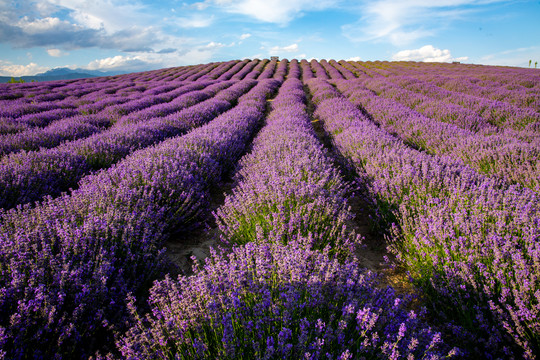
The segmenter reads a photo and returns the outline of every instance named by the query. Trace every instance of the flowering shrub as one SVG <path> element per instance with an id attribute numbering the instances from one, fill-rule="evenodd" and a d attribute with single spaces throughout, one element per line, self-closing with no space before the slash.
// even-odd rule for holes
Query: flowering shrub
<path id="1" fill-rule="evenodd" d="M 406 310 L 406 304 L 389 288 L 377 288 L 373 273 L 363 271 L 354 259 L 341 263 L 329 255 L 329 247 L 321 251 L 309 249 L 305 244 L 291 242 L 287 245 L 277 242 L 260 244 L 250 243 L 236 248 L 228 255 L 211 254 L 204 266 L 194 268 L 195 274 L 190 277 L 181 276 L 175 281 L 168 277 L 153 286 L 149 300 L 151 311 L 147 316 L 138 316 L 134 307 L 130 307 L 137 323 L 117 344 L 125 359 L 347 359 L 372 358 L 399 359 L 439 359 L 454 354 L 442 344 L 440 335 L 424 324 L 421 314 Z"/>

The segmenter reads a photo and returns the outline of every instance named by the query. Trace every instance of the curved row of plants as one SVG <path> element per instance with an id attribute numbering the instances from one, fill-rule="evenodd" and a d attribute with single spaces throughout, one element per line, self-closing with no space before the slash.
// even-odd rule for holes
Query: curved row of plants
<path id="1" fill-rule="evenodd" d="M 86 137 L 92 134 L 85 135 L 89 126 L 97 127 L 93 133 L 102 131 L 117 124 L 118 120 L 131 118 L 140 119 L 159 112 L 164 116 L 177 111 L 188 105 L 195 95 L 203 94 L 205 92 L 198 91 L 212 83 L 186 83 L 170 87 L 170 91 L 153 94 L 138 94 L 134 96 L 112 95 L 107 96 L 97 91 L 92 92 L 92 96 L 86 95 L 85 100 L 81 100 L 76 108 L 64 109 L 73 111 L 72 116 L 51 116 L 48 111 L 30 114 L 34 117 L 48 118 L 45 125 L 32 127 L 27 130 L 0 135 L 0 156 L 24 150 L 37 150 L 41 148 L 51 148 L 59 145 L 63 142 Z M 19 125 L 26 124 L 28 120 L 28 115 L 11 120 Z M 147 98 L 143 103 L 140 98 Z"/>
<path id="2" fill-rule="evenodd" d="M 239 97 L 255 85 L 256 81 L 249 80 L 237 83 L 231 87 L 229 83 L 219 83 L 210 86 L 197 96 L 192 96 L 188 93 L 180 97 L 187 97 L 187 102 L 182 102 L 178 112 L 162 117 L 158 109 L 154 109 L 153 118 L 131 124 L 121 125 L 83 139 L 76 140 L 51 149 L 17 153 L 3 158 L 0 162 L 0 207 L 9 208 L 38 200 L 47 195 L 56 196 L 72 187 L 76 186 L 78 181 L 93 170 L 109 167 L 134 151 L 150 146 L 170 137 L 179 135 L 208 122 L 219 114 L 231 108 Z"/>
<path id="3" fill-rule="evenodd" d="M 183 136 L 173 138 L 132 154 L 109 169 L 84 178 L 77 190 L 55 199 L 49 198 L 32 208 L 14 209 L 2 215 L 0 227 L 0 347 L 5 357 L 12 359 L 43 358 L 67 359 L 78 358 L 84 359 L 111 344 L 116 333 L 123 331 L 128 323 L 126 300 L 128 294 L 144 298 L 152 280 L 163 276 L 169 265 L 164 254 L 163 243 L 170 233 L 195 226 L 206 214 L 209 189 L 239 159 L 264 116 L 267 98 L 279 87 L 279 82 L 270 80 L 260 82 L 238 100 L 238 105 L 207 124 Z"/>
<path id="4" fill-rule="evenodd" d="M 507 179 L 509 183 L 519 183 L 540 193 L 540 149 L 538 141 L 532 143 L 521 140 L 510 134 L 503 132 L 485 135 L 461 128 L 456 125 L 438 121 L 429 118 L 393 100 L 378 96 L 372 91 L 356 82 L 346 81 L 337 81 L 337 88 L 354 104 L 362 108 L 379 124 L 388 132 L 396 134 L 407 143 L 418 149 L 434 154 L 445 156 L 452 156 L 482 173 Z"/>
<path id="5" fill-rule="evenodd" d="M 384 227 L 393 227 L 390 249 L 410 273 L 413 282 L 421 288 L 433 310 L 470 352 L 469 356 L 486 357 L 511 357 L 518 354 L 532 360 L 540 350 L 540 259 L 538 249 L 540 234 L 540 202 L 537 193 L 519 186 L 510 186 L 499 180 L 483 176 L 470 168 L 445 157 L 431 156 L 411 148 L 375 125 L 354 105 L 348 101 L 326 81 L 313 80 L 308 83 L 317 104 L 316 116 L 324 121 L 324 126 L 343 155 L 350 159 L 365 181 L 371 199 L 376 199 L 373 207 Z"/>

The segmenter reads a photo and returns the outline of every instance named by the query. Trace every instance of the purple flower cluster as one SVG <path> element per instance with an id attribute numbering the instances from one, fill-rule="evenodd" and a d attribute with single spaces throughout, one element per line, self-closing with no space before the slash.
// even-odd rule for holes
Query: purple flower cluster
<path id="1" fill-rule="evenodd" d="M 302 73 L 302 79 L 304 83 L 309 80 L 315 77 L 314 76 L 314 75 L 310 65 L 305 59 L 302 59 L 300 62 L 301 69 Z"/>
<path id="2" fill-rule="evenodd" d="M 107 129 L 111 124 L 108 119 L 99 115 L 94 114 L 92 115 L 82 115 L 70 117 L 56 121 L 44 128 L 34 128 L 14 134 L 0 135 L 0 157 L 10 153 L 17 152 L 23 150 L 37 150 L 41 148 L 51 148 L 57 146 L 66 141 L 70 141 L 89 136 Z"/>
<path id="3" fill-rule="evenodd" d="M 375 125 L 358 109 L 343 98 L 328 82 L 313 80 L 308 84 L 318 104 L 316 116 L 323 120 L 326 130 L 331 134 L 338 149 L 354 163 L 370 194 L 380 218 L 388 222 L 396 222 L 390 248 L 409 271 L 416 284 L 422 287 L 434 310 L 449 324 L 455 322 L 471 333 L 468 337 L 482 356 L 510 356 L 515 352 L 532 359 L 540 348 L 540 290 L 540 253 L 537 248 L 540 235 L 540 202 L 537 193 L 518 186 L 509 186 L 495 179 L 483 176 L 468 167 L 444 157 L 431 156 L 413 149 Z"/>
<path id="4" fill-rule="evenodd" d="M 442 102 L 425 95 L 406 90 L 388 81 L 385 77 L 380 76 L 376 78 L 362 78 L 362 84 L 380 96 L 392 99 L 401 103 L 423 114 L 428 117 L 438 121 L 454 124 L 462 128 L 474 131 L 492 127 L 490 123 L 474 111 L 450 102 Z"/>
<path id="5" fill-rule="evenodd" d="M 480 97 L 447 90 L 434 85 L 409 76 L 394 76 L 388 80 L 401 86 L 405 89 L 426 95 L 439 101 L 455 103 L 472 110 L 476 112 L 491 124 L 502 127 L 512 127 L 518 129 L 525 127 L 529 124 L 540 121 L 540 114 L 532 109 L 528 108 L 522 108 L 500 101 L 494 100 L 490 100 Z"/>
<path id="6" fill-rule="evenodd" d="M 131 310 L 136 323 L 116 344 L 124 359 L 163 359 L 171 357 L 185 359 L 242 358 L 248 359 L 297 358 L 316 359 L 347 359 L 367 357 L 398 359 L 430 358 L 435 359 L 450 355 L 439 334 L 432 331 L 414 311 L 406 311 L 404 301 L 396 296 L 391 288 L 379 289 L 374 274 L 361 269 L 347 247 L 354 241 L 345 234 L 342 218 L 348 216 L 345 195 L 347 188 L 316 138 L 307 115 L 302 83 L 297 79 L 290 79 L 284 83 L 274 101 L 266 124 L 254 141 L 252 151 L 241 160 L 240 182 L 216 214 L 226 240 L 237 244 L 229 255 L 214 252 L 203 267 L 195 267 L 193 277 L 180 276 L 176 282 L 168 277 L 153 286 L 149 300 L 151 312 L 145 316 L 139 316 L 136 306 L 132 305 Z M 346 256 L 335 256 L 341 247 Z"/>
<path id="7" fill-rule="evenodd" d="M 351 359 L 374 358 L 398 359 L 481 358 L 535 358 L 540 351 L 540 77 L 536 70 L 456 64 L 245 59 L 107 77 L 24 84 L 0 84 L 0 359 L 86 359 L 90 358 L 167 359 Z M 363 193 L 376 229 L 384 236 L 396 265 L 404 269 L 421 296 L 412 302 L 379 282 L 377 275 L 361 267 L 361 235 L 351 230 L 353 214 L 349 206 L 353 186 L 342 178 L 336 164 L 344 165 L 357 193 Z M 204 264 L 195 262 L 193 276 L 170 277 L 178 271 L 163 247 L 168 239 L 196 236 L 210 219 L 216 188 L 234 169 L 235 186 L 214 213 L 217 233 L 227 246 L 212 251 Z M 325 147 L 321 142 L 320 124 L 324 127 Z"/>
<path id="8" fill-rule="evenodd" d="M 218 77 L 217 80 L 221 81 L 226 80 L 230 80 L 234 74 L 235 74 L 243 68 L 246 64 L 250 62 L 250 61 L 246 59 L 242 61 L 237 63 Z"/>
<path id="9" fill-rule="evenodd" d="M 330 77 L 327 73 L 325 69 L 317 60 L 314 59 L 310 61 L 310 65 L 312 70 L 314 74 L 314 77 L 318 79 L 330 79 Z"/>
<path id="10" fill-rule="evenodd" d="M 344 77 L 339 70 L 335 67 L 331 65 L 324 59 L 323 59 L 319 61 L 320 66 L 321 65 L 332 80 L 344 79 Z M 335 62 L 334 60 L 330 60 L 330 62 L 334 61 Z"/>
<path id="11" fill-rule="evenodd" d="M 277 61 L 275 60 L 271 60 L 271 61 L 267 63 L 264 69 L 260 75 L 258 79 L 267 79 L 272 78 L 273 75 L 277 65 Z"/>
<path id="12" fill-rule="evenodd" d="M 37 113 L 44 111 L 49 111 L 58 109 L 58 105 L 54 103 L 48 102 L 37 102 L 39 103 L 32 102 L 28 102 L 27 99 L 18 99 L 16 100 L 2 100 L 0 103 L 0 117 L 7 119 L 13 119 L 32 114 Z"/>
<path id="13" fill-rule="evenodd" d="M 284 81 L 285 78 L 287 74 L 288 68 L 288 63 L 289 63 L 287 59 L 284 59 L 280 60 L 276 68 L 273 78 L 279 81 Z"/>
<path id="14" fill-rule="evenodd" d="M 200 82 L 201 80 L 216 79 L 220 77 L 223 73 L 227 71 L 232 67 L 240 61 L 238 60 L 234 60 L 232 61 L 220 63 L 214 68 L 209 72 L 205 74 L 198 79 Z"/>
<path id="15" fill-rule="evenodd" d="M 269 60 L 267 59 L 262 59 L 264 60 L 259 60 L 257 64 L 253 69 L 252 71 L 247 74 L 244 78 L 245 79 L 255 79 L 259 78 L 259 77 L 266 66 L 269 62 Z"/>
<path id="16" fill-rule="evenodd" d="M 257 64 L 260 60 L 256 59 L 249 62 L 239 71 L 234 74 L 231 78 L 231 80 L 240 80 L 242 79 L 254 69 Z"/>
<path id="17" fill-rule="evenodd" d="M 301 75 L 302 71 L 298 61 L 297 59 L 292 59 L 289 64 L 289 68 L 287 76 L 287 79 L 301 79 Z"/>
<path id="18" fill-rule="evenodd" d="M 142 109 L 123 116 L 118 119 L 117 123 L 122 125 L 133 124 L 145 121 L 149 121 L 155 118 L 163 117 L 172 114 L 177 113 L 183 109 L 208 99 L 220 91 L 225 89 L 235 83 L 231 81 L 215 82 L 198 82 L 183 86 L 166 94 L 172 96 L 171 100 L 166 102 L 160 103 L 146 107 Z"/>
<path id="19" fill-rule="evenodd" d="M 473 65 L 461 65 L 459 73 L 454 67 L 440 64 L 421 65 L 420 70 L 418 64 L 412 62 L 398 64 L 386 63 L 386 68 L 393 70 L 393 74 L 410 75 L 419 80 L 427 81 L 448 90 L 475 96 L 480 96 L 487 99 L 505 102 L 521 107 L 534 109 L 540 112 L 540 91 L 538 75 L 531 69 L 500 67 L 487 68 Z"/>
<path id="20" fill-rule="evenodd" d="M 342 75 L 345 79 L 349 80 L 356 79 L 356 75 L 348 68 L 347 68 L 340 63 L 339 63 L 334 60 L 330 60 L 329 63 L 332 66 L 338 70 Z"/>

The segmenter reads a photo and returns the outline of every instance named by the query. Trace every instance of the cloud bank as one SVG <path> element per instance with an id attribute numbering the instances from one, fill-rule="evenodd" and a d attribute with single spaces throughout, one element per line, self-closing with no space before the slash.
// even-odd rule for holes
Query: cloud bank
<path id="1" fill-rule="evenodd" d="M 398 52 L 392 56 L 392 59 L 396 61 L 411 61 L 434 62 L 445 62 L 460 61 L 464 61 L 468 59 L 468 57 L 462 57 L 454 58 L 451 54 L 450 50 L 446 49 L 442 50 L 435 47 L 431 45 L 426 45 L 418 49 L 403 50 Z"/>

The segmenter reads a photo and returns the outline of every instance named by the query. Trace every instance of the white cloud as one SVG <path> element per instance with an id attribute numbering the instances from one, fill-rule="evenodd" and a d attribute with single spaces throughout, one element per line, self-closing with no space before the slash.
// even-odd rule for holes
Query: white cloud
<path id="1" fill-rule="evenodd" d="M 92 70 L 102 70 L 125 69 L 130 69 L 137 66 L 141 63 L 148 63 L 152 62 L 152 60 L 141 55 L 133 56 L 125 56 L 117 55 L 119 56 L 110 57 L 102 59 L 97 59 L 89 63 L 86 68 Z"/>
<path id="2" fill-rule="evenodd" d="M 180 17 L 175 19 L 175 23 L 179 26 L 183 28 L 203 28 L 212 25 L 214 18 L 213 16 L 202 16 L 197 14 L 190 17 Z"/>
<path id="3" fill-rule="evenodd" d="M 67 19 L 50 16 L 39 18 L 20 15 L 19 10 L 3 6 L 0 0 L 0 37 L 16 48 L 23 48 L 42 47 L 49 49 L 73 50 L 83 48 L 90 48 L 113 49 L 125 52 L 153 52 L 159 49 L 167 49 L 183 47 L 187 49 L 196 45 L 193 40 L 165 33 L 159 22 L 151 21 L 153 16 L 142 13 L 139 22 L 134 15 L 134 8 L 126 7 L 127 17 L 135 19 L 131 22 L 127 22 L 124 27 L 118 25 L 123 22 L 124 16 L 116 11 L 115 15 L 122 19 L 117 24 L 109 25 L 111 19 L 99 18 L 92 13 L 83 12 L 86 8 L 74 11 L 59 5 L 57 10 L 67 11 L 72 17 Z M 191 23 L 190 26 L 202 26 L 202 23 Z M 54 51 L 48 55 L 57 56 L 58 52 Z M 35 14 L 36 9 L 27 11 Z M 75 5 L 81 2 L 78 0 L 74 0 Z M 25 4 L 25 9 L 31 5 Z M 76 19 L 81 20 L 79 24 Z M 121 5 L 119 9 L 124 9 Z"/>
<path id="4" fill-rule="evenodd" d="M 351 57 L 346 60 L 347 61 L 361 61 L 361 57 L 359 56 L 353 56 L 355 57 Z"/>
<path id="5" fill-rule="evenodd" d="M 212 41 L 203 47 L 203 49 L 212 50 L 221 48 L 226 46 L 227 45 L 217 42 L 217 43 Z"/>
<path id="6" fill-rule="evenodd" d="M 48 49 L 47 52 L 49 56 L 54 57 L 61 57 L 69 54 L 69 53 L 61 51 L 60 49 Z"/>
<path id="7" fill-rule="evenodd" d="M 48 31 L 55 30 L 59 29 L 67 31 L 72 30 L 76 30 L 77 26 L 72 24 L 67 21 L 54 17 L 48 17 L 41 19 L 34 20 L 30 20 L 27 16 L 22 17 L 15 25 L 19 28 L 25 33 L 29 35 L 41 34 Z"/>
<path id="8" fill-rule="evenodd" d="M 442 50 L 434 47 L 431 45 L 427 45 L 418 49 L 402 50 L 392 56 L 392 59 L 398 61 L 411 61 L 434 62 L 443 62 L 460 61 L 464 61 L 468 59 L 468 57 L 463 57 L 455 58 L 451 56 L 450 50 L 446 49 Z"/>
<path id="9" fill-rule="evenodd" d="M 252 35 L 248 33 L 246 33 L 241 35 L 240 36 L 240 40 L 244 40 L 250 38 Z"/>
<path id="10" fill-rule="evenodd" d="M 0 75 L 5 76 L 12 76 L 17 77 L 30 75 L 34 75 L 45 71 L 49 69 L 49 68 L 41 66 L 37 64 L 32 62 L 27 65 L 21 65 L 13 64 L 9 62 L 0 60 Z"/>
<path id="11" fill-rule="evenodd" d="M 344 25 L 342 29 L 345 36 L 354 41 L 375 41 L 380 40 L 387 41 L 397 46 L 410 43 L 418 39 L 435 35 L 437 31 L 450 22 L 464 17 L 473 11 L 472 7 L 484 5 L 503 0 L 413 0 L 409 1 L 395 0 L 376 0 L 359 5 L 362 16 L 356 23 Z M 456 8 L 468 5 L 468 9 Z"/>
<path id="12" fill-rule="evenodd" d="M 339 1 L 335 0 L 321 0 L 317 1 L 307 0 L 213 0 L 218 6 L 222 6 L 225 10 L 233 13 L 237 13 L 252 17 L 260 21 L 274 23 L 284 25 L 296 18 L 302 16 L 304 11 L 316 11 L 325 9 L 334 5 Z"/>
<path id="13" fill-rule="evenodd" d="M 269 49 L 269 53 L 273 54 L 285 52 L 295 52 L 299 50 L 298 44 L 295 43 L 287 46 L 282 47 L 276 46 L 275 46 Z"/>
<path id="14" fill-rule="evenodd" d="M 137 2 L 132 2 L 113 0 L 94 0 L 90 1 L 84 0 L 50 0 L 51 3 L 70 11 L 70 15 L 78 24 L 88 28 L 97 30 L 103 28 L 108 34 L 135 26 L 132 24 L 138 24 L 143 27 L 153 25 L 152 16 L 145 10 L 144 6 L 137 4 Z"/>
<path id="15" fill-rule="evenodd" d="M 83 48 L 113 49 L 126 52 L 153 52 L 159 49 L 165 49 L 196 46 L 193 40 L 164 32 L 164 26 L 172 24 L 177 27 L 179 22 L 173 18 L 164 20 L 161 16 L 139 2 L 132 4 L 125 0 L 95 0 L 91 2 L 86 0 L 18 0 L 18 6 L 10 6 L 11 2 L 0 0 L 0 38 L 16 48 L 42 47 L 48 49 L 73 50 Z M 213 17 L 203 17 L 189 16 L 182 22 L 185 27 L 197 27 L 208 26 Z"/>
<path id="16" fill-rule="evenodd" d="M 190 7 L 200 11 L 205 10 L 210 5 L 206 2 L 198 2 L 190 5 Z"/>
<path id="17" fill-rule="evenodd" d="M 159 53 L 142 53 L 135 55 L 119 55 L 95 60 L 90 62 L 85 68 L 93 70 L 114 70 L 132 72 L 180 66 L 184 65 L 206 63 L 210 61 L 217 50 L 225 46 L 224 44 L 213 42 L 202 45 L 193 46 L 188 50 Z"/>

